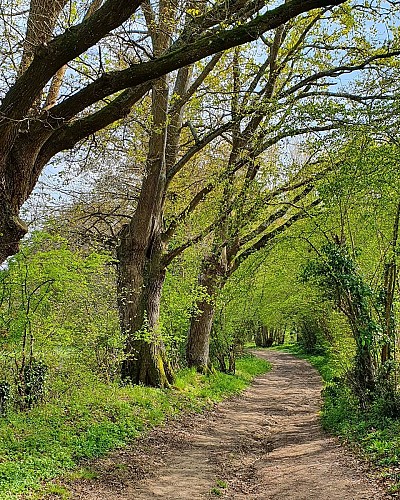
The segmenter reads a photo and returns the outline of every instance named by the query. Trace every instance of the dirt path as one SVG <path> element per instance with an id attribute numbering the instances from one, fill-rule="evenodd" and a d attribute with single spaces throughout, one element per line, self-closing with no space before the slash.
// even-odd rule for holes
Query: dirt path
<path id="1" fill-rule="evenodd" d="M 241 396 L 218 405 L 217 409 L 202 416 L 193 416 L 154 431 L 136 445 L 113 454 L 91 466 L 99 476 L 95 479 L 76 482 L 68 485 L 72 492 L 72 499 L 99 500 L 145 500 L 158 498 L 168 500 L 199 500 L 221 496 L 226 499 L 267 500 L 368 500 L 385 498 L 378 485 L 368 478 L 361 466 L 339 446 L 335 439 L 327 437 L 320 427 L 318 418 L 321 384 L 320 377 L 308 363 L 283 353 L 270 351 L 258 353 L 273 363 L 273 371 L 257 378 L 252 386 Z"/>

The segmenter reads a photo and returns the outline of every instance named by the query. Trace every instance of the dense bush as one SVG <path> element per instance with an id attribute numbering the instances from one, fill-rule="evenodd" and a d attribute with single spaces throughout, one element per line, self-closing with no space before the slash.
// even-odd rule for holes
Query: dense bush
<path id="1" fill-rule="evenodd" d="M 6 380 L 4 387 L 10 387 L 10 393 L 13 397 L 4 394 L 3 399 L 16 404 L 22 408 L 28 408 L 44 398 L 46 378 L 52 383 L 59 377 L 68 376 L 71 366 L 78 365 L 84 370 L 92 370 L 105 380 L 112 380 L 117 373 L 122 343 L 122 338 L 119 331 L 114 292 L 112 260 L 107 253 L 72 249 L 64 238 L 39 231 L 26 244 L 23 250 L 9 261 L 7 267 L 0 271 L 0 328 L 2 333 L 0 339 L 0 366 L 2 378 Z"/>

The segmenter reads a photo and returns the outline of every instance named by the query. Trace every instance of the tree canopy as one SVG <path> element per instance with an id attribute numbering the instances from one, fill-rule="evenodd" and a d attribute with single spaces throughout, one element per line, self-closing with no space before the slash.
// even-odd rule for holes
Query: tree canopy
<path id="1" fill-rule="evenodd" d="M 398 383 L 399 257 L 400 184 L 399 173 L 399 9 L 397 3 L 377 0 L 360 3 L 316 0 L 276 2 L 253 0 L 210 1 L 168 0 L 117 1 L 7 0 L 0 7 L 0 262 L 0 416 L 29 414 L 55 403 L 60 392 L 77 402 L 79 388 L 105 392 L 114 398 L 110 420 L 124 418 L 124 398 L 144 398 L 145 385 L 161 389 L 161 402 L 186 380 L 205 380 L 218 370 L 233 375 L 247 344 L 268 347 L 295 343 L 306 354 L 336 365 L 324 398 L 334 408 L 349 399 L 354 414 L 373 416 L 380 407 L 386 419 L 400 416 Z"/>

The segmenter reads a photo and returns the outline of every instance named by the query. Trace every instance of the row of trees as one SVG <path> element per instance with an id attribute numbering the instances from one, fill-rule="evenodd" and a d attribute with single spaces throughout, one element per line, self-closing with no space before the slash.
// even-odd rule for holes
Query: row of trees
<path id="1" fill-rule="evenodd" d="M 86 175 L 97 180 L 96 187 L 76 204 L 63 210 L 61 221 L 76 219 L 74 224 L 59 231 L 88 253 L 95 233 L 97 242 L 111 250 L 110 260 L 116 263 L 116 294 L 123 345 L 121 377 L 132 382 L 166 387 L 173 382 L 172 338 L 185 338 L 185 333 L 174 331 L 166 341 L 162 310 L 168 278 L 185 263 L 185 252 L 194 257 L 192 267 L 198 275 L 193 299 L 185 311 L 186 364 L 206 372 L 210 362 L 210 336 L 213 329 L 232 333 L 227 347 L 238 345 L 239 320 L 234 327 L 223 315 L 221 302 L 231 294 L 235 276 L 275 246 L 277 240 L 292 234 L 308 217 L 322 217 L 329 200 L 327 178 L 348 165 L 358 147 L 346 136 L 349 127 L 359 135 L 368 131 L 378 142 L 384 120 L 391 116 L 396 97 L 397 40 L 388 23 L 389 39 L 382 40 L 366 27 L 390 19 L 395 8 L 385 5 L 331 7 L 342 2 L 292 1 L 266 11 L 263 2 L 130 2 L 105 1 L 90 4 L 32 1 L 29 5 L 25 39 L 16 51 L 4 51 L 4 82 L 11 80 L 12 67 L 16 67 L 15 84 L 4 88 L 1 110 L 1 229 L 1 260 L 14 253 L 26 229 L 18 214 L 44 167 L 59 152 L 79 145 L 78 157 L 88 157 Z M 25 320 L 19 386 L 28 378 L 25 359 L 34 359 L 31 320 Z M 53 283 L 50 278 L 25 295 L 23 308 L 33 315 L 29 294 L 47 290 Z M 392 305 L 396 268 L 388 263 L 387 289 Z M 23 28 L 25 20 L 11 6 L 2 15 L 10 15 L 15 27 Z M 91 144 L 80 142 L 96 132 L 98 147 L 93 161 Z M 338 83 L 341 75 L 357 75 L 345 91 Z M 100 194 L 111 183 L 122 190 L 107 197 Z M 334 233 L 342 244 L 347 216 L 342 214 L 340 233 Z M 12 44 L 14 33 L 4 28 L 3 38 Z M 79 231 L 79 239 L 71 240 L 71 231 Z M 113 139 L 113 154 L 109 154 L 110 133 Z M 349 144 L 349 149 L 337 146 L 339 140 Z M 99 168 L 101 153 L 108 161 Z M 118 166 L 112 165 L 118 149 Z M 280 325 L 266 322 L 278 331 Z M 259 43 L 242 45 L 258 38 Z"/>
<path id="2" fill-rule="evenodd" d="M 33 0 L 28 4 L 22 1 L 7 3 L 3 9 L 3 94 L 0 108 L 1 120 L 1 231 L 2 235 L 1 260 L 17 251 L 19 242 L 28 229 L 19 216 L 19 210 L 32 191 L 44 166 L 59 152 L 73 147 L 82 140 L 123 118 L 157 82 L 159 93 L 167 74 L 219 52 L 257 39 L 264 33 L 281 25 L 300 14 L 314 8 L 338 4 L 343 1 L 293 0 L 264 13 L 264 2 L 218 2 L 211 5 L 206 1 L 194 5 L 189 1 L 178 4 L 167 0 L 153 3 L 139 0 L 127 3 L 120 0 L 114 0 L 70 3 L 65 0 Z M 26 31 L 22 39 L 18 37 L 21 29 Z M 147 26 L 142 28 L 143 18 Z M 164 134 L 158 133 L 159 141 Z M 99 47 L 95 56 L 94 47 Z"/>
<path id="3" fill-rule="evenodd" d="M 343 151 L 346 158 L 336 170 L 318 182 L 318 192 L 323 201 L 314 217 L 303 217 L 258 251 L 251 253 L 212 298 L 213 317 L 210 354 L 217 367 L 225 371 L 234 369 L 235 357 L 252 334 L 259 346 L 280 343 L 285 332 L 297 337 L 307 352 L 322 353 L 333 348 L 346 364 L 347 376 L 362 404 L 367 406 L 384 386 L 395 394 L 397 385 L 398 283 L 396 264 L 397 259 L 398 195 L 397 146 L 366 139 L 353 128 L 352 140 L 348 140 Z M 2 273 L 2 365 L 5 372 L 11 372 L 23 407 L 29 406 L 41 396 L 40 357 L 50 369 L 63 372 L 75 360 L 80 370 L 87 369 L 109 380 L 120 378 L 119 368 L 125 361 L 124 336 L 119 333 L 115 281 L 118 264 L 110 253 L 91 250 L 72 232 L 67 233 L 68 240 L 58 235 L 61 229 L 57 223 L 45 233 L 39 232 Z M 195 277 L 214 242 L 210 240 L 190 247 L 173 260 L 166 270 L 162 294 L 157 334 L 163 341 L 166 358 L 172 371 L 182 365 L 188 356 L 187 332 L 195 320 L 204 313 L 195 303 L 210 302 L 210 296 Z M 156 341 L 145 316 L 144 326 L 136 333 L 136 341 L 149 344 Z M 353 354 L 356 362 L 354 366 L 349 363 Z M 78 225 L 73 230 L 84 234 Z"/>
<path id="4" fill-rule="evenodd" d="M 318 187 L 325 209 L 312 219 L 304 220 L 284 236 L 269 254 L 256 256 L 259 276 L 247 292 L 247 300 L 256 304 L 248 311 L 251 318 L 257 314 L 263 323 L 271 329 L 286 325 L 291 334 L 291 339 L 296 340 L 306 352 L 314 354 L 329 354 L 335 357 L 343 375 L 342 383 L 348 385 L 363 408 L 367 408 L 378 398 L 382 398 L 389 415 L 398 416 L 398 377 L 399 303 L 398 257 L 399 199 L 398 148 L 385 123 L 385 129 L 389 134 L 384 142 L 383 129 L 375 129 L 376 136 L 365 137 L 365 128 L 355 130 L 339 148 L 345 148 L 346 158 L 335 171 L 330 173 Z M 253 280 L 250 275 L 243 270 L 242 279 Z M 238 307 L 237 298 L 232 305 L 233 310 Z"/>

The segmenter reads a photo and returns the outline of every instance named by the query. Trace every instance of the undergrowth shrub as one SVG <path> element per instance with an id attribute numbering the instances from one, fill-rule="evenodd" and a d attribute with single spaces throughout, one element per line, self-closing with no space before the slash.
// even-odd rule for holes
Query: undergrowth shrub
<path id="1" fill-rule="evenodd" d="M 324 355 L 328 352 L 331 336 L 328 323 L 325 318 L 308 312 L 308 313 L 296 318 L 296 324 L 295 326 L 297 334 L 297 342 L 305 354 Z"/>
<path id="2" fill-rule="evenodd" d="M 323 427 L 330 432 L 337 435 L 349 444 L 370 462 L 382 468 L 382 476 L 387 477 L 391 483 L 390 491 L 395 492 L 400 491 L 400 475 L 397 471 L 400 463 L 400 420 L 398 411 L 399 405 L 399 393 L 393 393 L 393 399 L 388 397 L 388 390 L 384 386 L 381 393 L 375 392 L 374 397 L 367 409 L 362 407 L 358 398 L 354 393 L 347 380 L 348 367 L 341 365 L 331 351 L 328 355 L 320 356 L 306 355 L 295 346 L 286 346 L 284 349 L 308 360 L 318 369 L 324 379 L 323 400 L 321 415 Z"/>
<path id="3" fill-rule="evenodd" d="M 166 390 L 139 386 L 121 386 L 116 383 L 106 383 L 97 375 L 89 371 L 79 372 L 76 365 L 72 365 L 72 369 L 61 368 L 49 375 L 46 401 L 40 402 L 25 412 L 8 410 L 6 417 L 0 418 L 0 499 L 12 500 L 18 498 L 18 494 L 30 488 L 40 488 L 41 481 L 52 478 L 77 466 L 82 459 L 97 457 L 112 449 L 123 445 L 166 419 L 184 411 L 196 412 L 244 389 L 254 376 L 267 371 L 269 365 L 266 361 L 249 356 L 237 359 L 236 376 L 217 372 L 202 376 L 193 369 L 186 369 L 179 372 L 173 389 Z"/>
<path id="4" fill-rule="evenodd" d="M 29 365 L 24 366 L 21 375 L 17 388 L 19 396 L 19 404 L 22 409 L 30 408 L 38 402 L 43 400 L 45 388 L 45 380 L 48 369 L 47 365 L 43 362 L 38 360 L 32 360 Z"/>
<path id="5" fill-rule="evenodd" d="M 9 383 L 4 380 L 0 382 L 0 416 L 3 416 L 6 412 L 8 406 L 10 402 L 11 394 L 11 387 Z"/>

